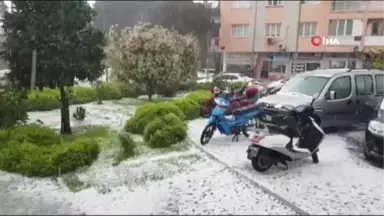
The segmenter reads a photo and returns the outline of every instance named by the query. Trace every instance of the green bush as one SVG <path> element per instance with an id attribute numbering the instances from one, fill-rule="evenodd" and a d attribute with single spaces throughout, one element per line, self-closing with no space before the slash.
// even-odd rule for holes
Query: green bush
<path id="1" fill-rule="evenodd" d="M 187 98 L 183 98 L 181 99 L 180 99 L 172 101 L 184 114 L 186 118 L 186 120 L 191 120 L 199 117 L 200 115 L 200 111 L 201 107 L 200 104 L 199 104 L 193 100 Z"/>
<path id="2" fill-rule="evenodd" d="M 124 151 L 125 155 L 130 156 L 134 156 L 135 154 L 135 150 L 136 144 L 135 142 L 129 133 L 128 133 L 123 132 L 119 134 L 119 140 L 122 147 Z"/>
<path id="3" fill-rule="evenodd" d="M 0 130 L 0 141 L 3 143 L 0 146 L 0 169 L 11 172 L 20 173 L 27 176 L 44 177 L 67 173 L 73 171 L 82 166 L 90 165 L 97 157 L 99 153 L 99 146 L 95 139 L 85 138 L 79 136 L 69 142 L 65 142 L 63 138 L 56 134 L 50 129 L 39 126 L 34 125 L 30 126 L 15 127 L 4 130 Z"/>
<path id="4" fill-rule="evenodd" d="M 167 115 L 165 114 L 172 113 L 174 114 L 181 119 L 185 119 L 185 116 L 181 110 L 174 104 L 170 102 L 161 102 L 159 103 L 150 103 L 143 105 L 138 108 L 137 109 L 134 115 L 127 122 L 125 126 L 125 131 L 132 133 L 138 134 L 142 134 L 144 129 L 147 124 L 157 117 Z"/>
<path id="5" fill-rule="evenodd" d="M 213 94 L 209 91 L 202 90 L 198 90 L 193 92 L 192 92 L 188 94 L 185 98 L 194 101 L 200 105 L 203 105 L 207 99 L 208 100 L 212 95 Z"/>
<path id="6" fill-rule="evenodd" d="M 164 116 L 158 117 L 152 121 L 145 127 L 144 134 L 144 139 L 148 145 L 154 148 L 160 148 L 167 147 L 171 145 L 181 141 L 185 139 L 187 134 L 187 126 L 179 117 L 172 113 L 170 113 Z"/>
<path id="7" fill-rule="evenodd" d="M 84 87 L 77 86 L 70 88 L 70 103 L 73 104 L 80 104 L 89 103 L 97 100 L 97 96 L 96 93 L 95 88 L 91 87 Z M 60 108 L 60 105 L 59 107 L 56 108 Z"/>
<path id="8" fill-rule="evenodd" d="M 31 111 L 44 111 L 49 110 L 56 109 L 60 107 L 60 92 L 56 89 L 43 89 L 42 91 L 36 90 L 31 90 L 28 94 L 26 102 L 28 110 Z"/>
<path id="9" fill-rule="evenodd" d="M 145 94 L 145 91 L 141 85 L 134 83 L 126 84 L 118 83 L 117 85 L 121 90 L 123 97 L 130 98 L 137 98 L 137 97 Z"/>
<path id="10" fill-rule="evenodd" d="M 91 165 L 94 160 L 98 157 L 99 152 L 99 148 L 98 144 L 95 139 L 82 138 L 70 143 L 66 143 L 62 144 L 61 148 L 57 151 L 53 158 L 53 165 L 62 173 L 66 173 L 75 170 L 80 167 L 87 166 Z"/>
<path id="11" fill-rule="evenodd" d="M 5 128 L 10 127 L 17 124 L 19 122 L 26 122 L 28 116 L 27 115 L 27 109 L 24 102 L 25 96 L 24 92 L 17 92 L 10 90 L 12 89 L 8 89 L 0 92 L 0 128 Z"/>
<path id="12" fill-rule="evenodd" d="M 21 143 L 29 143 L 33 144 L 37 146 L 47 146 L 51 145 L 58 144 L 61 142 L 60 138 L 55 132 L 55 131 L 49 128 L 40 126 L 38 125 L 30 125 L 26 126 L 18 126 L 7 129 L 8 133 L 12 140 L 12 142 Z"/>
<path id="13" fill-rule="evenodd" d="M 98 100 L 121 99 L 123 96 L 123 94 L 121 89 L 117 84 L 109 82 L 103 82 L 97 86 L 96 89 L 97 96 Z"/>
<path id="14" fill-rule="evenodd" d="M 130 97 L 135 98 L 145 93 L 144 92 L 140 85 L 134 84 L 129 84 L 111 83 L 103 82 L 97 87 L 86 87 L 76 86 L 70 88 L 70 104 L 80 104 L 89 103 L 98 100 L 107 100 L 120 99 L 124 97 Z M 48 110 L 57 109 L 61 107 L 60 98 L 60 93 L 58 89 L 50 89 L 46 88 L 41 91 L 39 90 L 33 90 L 28 92 L 27 99 L 25 100 L 26 106 L 28 111 L 44 111 Z"/>

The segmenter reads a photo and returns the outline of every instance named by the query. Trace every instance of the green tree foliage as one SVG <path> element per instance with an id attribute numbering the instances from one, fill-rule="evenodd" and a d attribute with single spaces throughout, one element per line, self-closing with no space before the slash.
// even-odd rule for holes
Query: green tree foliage
<path id="1" fill-rule="evenodd" d="M 382 70 L 384 70 L 384 49 L 376 49 L 374 50 L 373 50 L 368 53 L 368 57 L 372 62 L 372 68 Z"/>
<path id="2" fill-rule="evenodd" d="M 106 49 L 108 63 L 115 72 L 119 80 L 129 83 L 133 81 L 141 84 L 145 87 L 147 96 L 151 99 L 152 95 L 162 88 L 167 87 L 173 87 L 184 81 L 193 75 L 197 66 L 197 61 L 198 45 L 196 40 L 191 36 L 181 36 L 176 31 L 167 29 L 160 26 L 154 26 L 148 23 L 144 23 L 131 28 L 128 27 L 121 30 L 112 28 L 109 34 L 109 43 Z"/>
<path id="3" fill-rule="evenodd" d="M 94 21 L 94 26 L 99 29 L 104 30 L 102 31 L 107 32 L 112 26 L 117 25 L 122 28 L 128 26 L 132 27 L 137 24 L 141 21 L 148 21 L 150 14 L 157 9 L 158 5 L 162 2 L 152 1 L 97 1 L 94 5 L 94 9 L 96 10 L 97 14 Z"/>
<path id="4" fill-rule="evenodd" d="M 14 6 L 13 12 L 5 12 L 3 20 L 3 25 L 5 36 L 3 57 L 9 64 L 11 71 L 9 75 L 10 80 L 17 83 L 19 88 L 28 88 L 30 83 L 32 51 L 33 49 L 37 50 L 37 70 L 36 82 L 39 87 L 60 87 L 62 110 L 62 133 L 71 133 L 69 117 L 69 109 L 68 86 L 73 85 L 75 76 L 80 80 L 87 79 L 91 81 L 95 80 L 100 77 L 104 69 L 102 62 L 104 55 L 103 47 L 104 45 L 104 34 L 92 27 L 91 23 L 93 18 L 96 14 L 94 10 L 88 5 L 87 1 L 11 1 Z"/>

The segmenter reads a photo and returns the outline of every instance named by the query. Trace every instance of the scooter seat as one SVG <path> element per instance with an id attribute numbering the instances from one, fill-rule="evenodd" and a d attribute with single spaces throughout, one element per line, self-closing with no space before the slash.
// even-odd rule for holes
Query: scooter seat
<path id="1" fill-rule="evenodd" d="M 230 100 L 231 102 L 234 101 L 238 101 L 239 102 L 246 99 L 246 96 L 238 96 L 236 97 L 235 97 Z"/>
<path id="2" fill-rule="evenodd" d="M 250 105 L 236 109 L 231 112 L 235 115 L 237 115 L 245 113 L 256 110 L 260 108 L 260 105 L 258 104 L 252 104 Z"/>

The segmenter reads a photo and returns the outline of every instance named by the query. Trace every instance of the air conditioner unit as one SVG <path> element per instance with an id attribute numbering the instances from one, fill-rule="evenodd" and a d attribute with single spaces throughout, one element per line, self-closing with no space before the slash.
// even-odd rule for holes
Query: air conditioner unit
<path id="1" fill-rule="evenodd" d="M 362 52 L 363 51 L 363 47 L 359 45 L 357 45 L 353 47 L 353 51 L 356 52 Z"/>
<path id="2" fill-rule="evenodd" d="M 280 51 L 281 50 L 285 50 L 286 49 L 286 45 L 282 43 L 279 43 L 278 47 Z"/>
<path id="3" fill-rule="evenodd" d="M 267 44 L 269 45 L 273 45 L 275 43 L 275 39 L 270 37 L 268 38 L 267 39 Z"/>

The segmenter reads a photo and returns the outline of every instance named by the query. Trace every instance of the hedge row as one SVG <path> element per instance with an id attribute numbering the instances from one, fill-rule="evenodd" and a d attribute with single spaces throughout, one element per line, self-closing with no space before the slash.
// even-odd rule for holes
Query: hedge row
<path id="1" fill-rule="evenodd" d="M 73 171 L 82 166 L 91 165 L 94 160 L 98 157 L 99 151 L 99 146 L 95 137 L 88 138 L 84 135 L 71 139 L 67 139 L 58 135 L 51 129 L 36 125 L 30 125 L 28 126 L 19 126 L 6 129 L 0 131 L 0 169 L 11 172 L 19 173 L 31 177 L 41 177 L 54 176 Z"/>
<path id="2" fill-rule="evenodd" d="M 137 134 L 141 134 L 148 145 L 155 148 L 160 147 L 166 147 L 178 142 L 184 140 L 187 134 L 187 126 L 184 120 L 191 120 L 199 117 L 202 103 L 208 99 L 212 94 L 208 91 L 199 90 L 191 93 L 185 97 L 180 99 L 167 102 L 145 104 L 136 109 L 135 115 L 129 119 L 126 123 L 124 130 L 129 133 Z"/>
<path id="3" fill-rule="evenodd" d="M 105 82 L 96 87 L 79 87 L 77 86 L 70 88 L 70 104 L 80 104 L 92 102 L 98 100 L 105 100 L 120 99 L 124 97 L 131 97 L 135 98 L 145 93 L 135 84 L 122 85 L 124 84 L 110 83 Z M 60 108 L 60 93 L 58 89 L 43 89 L 42 91 L 38 90 L 33 90 L 29 92 L 26 100 L 26 104 L 29 111 L 43 111 L 55 109 Z"/>

